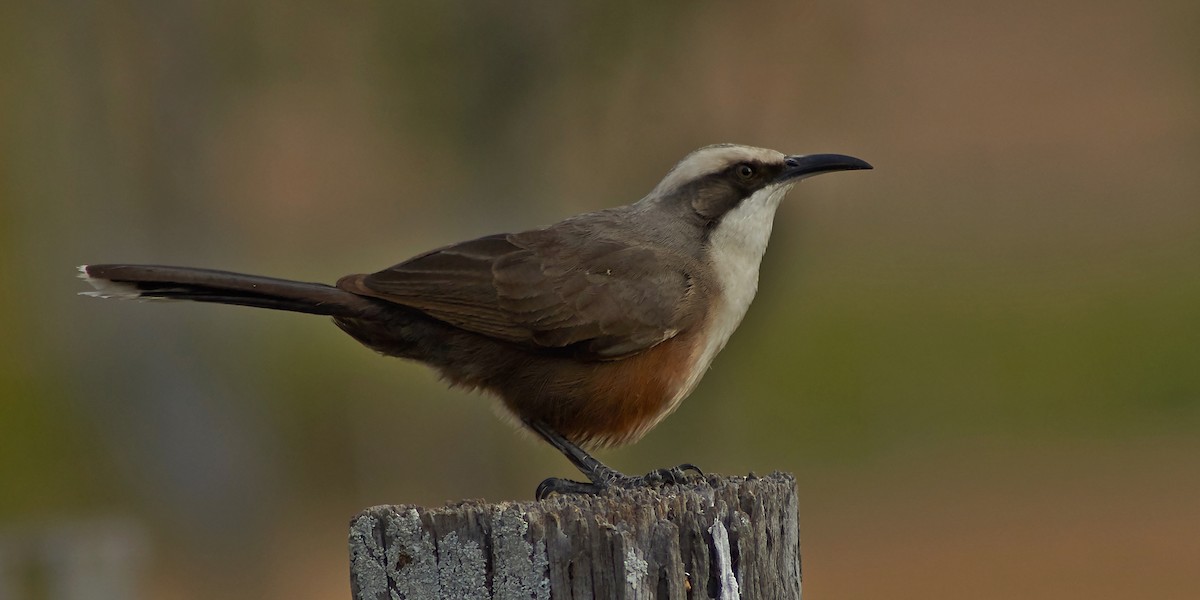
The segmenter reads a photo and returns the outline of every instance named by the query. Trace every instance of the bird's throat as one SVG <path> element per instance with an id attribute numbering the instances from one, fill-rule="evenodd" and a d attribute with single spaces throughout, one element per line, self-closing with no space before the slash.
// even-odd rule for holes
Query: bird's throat
<path id="1" fill-rule="evenodd" d="M 699 349 L 693 365 L 691 379 L 681 392 L 680 400 L 692 391 L 715 357 L 725 345 L 744 317 L 756 294 L 760 267 L 770 236 L 776 210 L 791 185 L 767 187 L 742 201 L 738 206 L 726 213 L 710 234 L 707 246 L 708 256 L 718 288 L 718 296 L 710 306 L 710 312 L 707 316 L 705 342 Z"/>

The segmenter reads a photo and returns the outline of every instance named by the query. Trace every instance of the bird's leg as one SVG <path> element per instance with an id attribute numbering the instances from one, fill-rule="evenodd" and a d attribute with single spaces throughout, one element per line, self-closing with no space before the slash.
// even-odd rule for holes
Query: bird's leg
<path id="1" fill-rule="evenodd" d="M 604 464 L 542 422 L 529 420 L 526 425 L 559 451 L 589 479 L 590 483 L 586 483 L 557 478 L 549 478 L 540 483 L 535 493 L 536 499 L 541 500 L 554 493 L 598 494 L 614 482 L 628 477 Z"/>
<path id="2" fill-rule="evenodd" d="M 671 468 L 658 469 L 639 477 L 627 476 L 607 466 L 542 422 L 527 420 L 526 425 L 563 454 L 587 477 L 590 483 L 580 482 L 557 478 L 548 478 L 539 485 L 535 494 L 538 500 L 544 499 L 553 493 L 566 494 L 598 494 L 613 486 L 629 488 L 668 483 L 676 484 L 687 480 L 687 470 L 703 475 L 699 468 L 691 464 L 684 464 Z"/>

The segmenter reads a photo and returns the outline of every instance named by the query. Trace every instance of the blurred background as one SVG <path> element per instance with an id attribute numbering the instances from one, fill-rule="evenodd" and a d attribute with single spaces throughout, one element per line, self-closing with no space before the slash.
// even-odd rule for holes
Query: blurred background
<path id="1" fill-rule="evenodd" d="M 202 266 L 315 281 L 384 268 L 424 249 L 480 235 L 545 225 L 569 214 L 636 201 L 687 151 L 714 142 L 739 142 L 796 153 L 842 152 L 868 159 L 876 171 L 819 177 L 796 188 L 778 215 L 757 302 L 696 393 L 639 444 L 599 455 L 628 473 L 689 461 L 723 474 L 788 470 L 798 477 L 806 598 L 1194 598 L 1200 596 L 1200 38 L 1200 4 L 1185 1 L 992 3 L 939 0 L 768 3 L 155 1 L 13 3 L 0 18 L 0 572 L 0 598 L 347 598 L 347 521 L 363 507 L 387 503 L 435 505 L 462 498 L 527 501 L 542 477 L 575 475 L 562 456 L 495 419 L 488 398 L 447 389 L 419 365 L 378 357 L 318 318 L 230 307 L 103 302 L 83 297 L 73 268 L 87 262 L 145 262 Z"/>

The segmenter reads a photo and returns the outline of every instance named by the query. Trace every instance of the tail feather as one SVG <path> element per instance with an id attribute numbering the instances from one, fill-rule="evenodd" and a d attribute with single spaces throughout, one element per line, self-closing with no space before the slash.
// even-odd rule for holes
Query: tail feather
<path id="1" fill-rule="evenodd" d="M 369 318 L 380 313 L 381 302 L 360 296 L 329 285 L 294 281 L 205 269 L 149 265 L 104 264 L 79 266 L 80 276 L 96 289 L 82 294 L 95 297 L 150 300 L 186 300 L 257 307 L 339 317 Z"/>

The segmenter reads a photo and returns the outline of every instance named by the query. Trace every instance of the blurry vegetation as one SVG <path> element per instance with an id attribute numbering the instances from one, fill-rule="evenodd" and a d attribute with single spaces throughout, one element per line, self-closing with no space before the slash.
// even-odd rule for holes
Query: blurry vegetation
<path id="1" fill-rule="evenodd" d="M 755 307 L 696 393 L 642 443 L 605 455 L 630 472 L 689 460 L 719 472 L 795 470 L 802 484 L 806 587 L 824 597 L 926 597 L 933 588 L 968 597 L 1185 596 L 1179 587 L 1200 548 L 1183 533 L 1200 527 L 1200 202 L 1200 11 L 1193 2 L 1101 5 L 1063 0 L 1025 7 L 931 1 L 914 3 L 699 3 L 317 2 L 16 3 L 0 21 L 0 459 L 0 531 L 98 514 L 133 518 L 151 531 L 148 597 L 325 597 L 345 594 L 344 523 L 359 507 L 386 502 L 434 504 L 456 498 L 527 499 L 541 477 L 572 473 L 553 451 L 515 436 L 479 396 L 448 390 L 423 368 L 374 356 L 319 319 L 221 307 L 102 303 L 75 296 L 74 265 L 102 260 L 178 263 L 322 281 L 386 266 L 432 246 L 496 231 L 534 227 L 573 213 L 637 200 L 689 149 L 728 140 L 798 152 L 847 152 L 872 161 L 877 171 L 806 181 L 781 209 Z"/>

